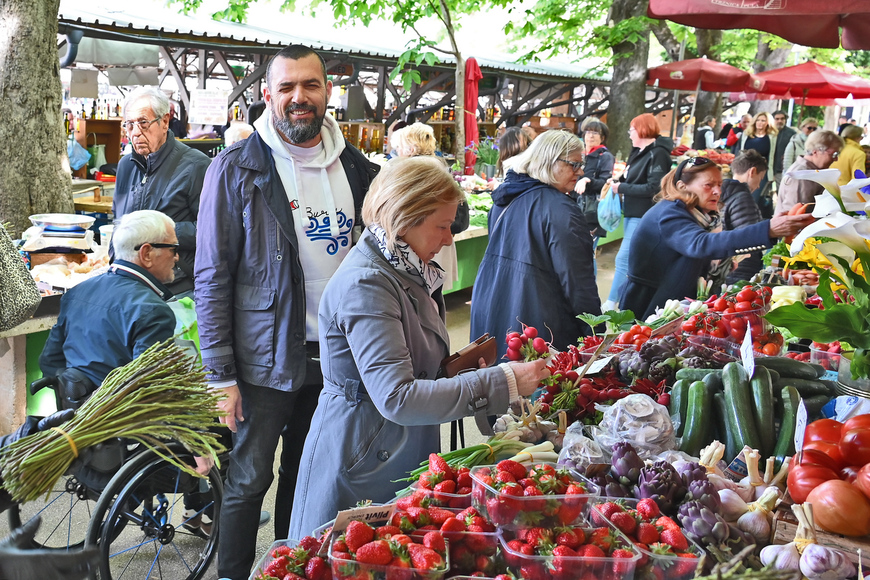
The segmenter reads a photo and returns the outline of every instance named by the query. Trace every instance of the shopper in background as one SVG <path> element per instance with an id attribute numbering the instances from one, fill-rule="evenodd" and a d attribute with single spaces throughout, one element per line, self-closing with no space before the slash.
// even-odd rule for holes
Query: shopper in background
<path id="1" fill-rule="evenodd" d="M 699 127 L 694 134 L 694 138 L 692 147 L 697 150 L 712 149 L 715 141 L 715 133 L 713 128 L 715 124 L 715 117 L 711 115 L 707 115 Z"/>
<path id="2" fill-rule="evenodd" d="M 624 230 L 620 248 L 615 259 L 615 272 L 607 300 L 602 306 L 603 311 L 615 309 L 627 278 L 631 241 L 641 218 L 653 206 L 653 198 L 659 191 L 662 177 L 667 173 L 671 166 L 670 152 L 673 148 L 673 142 L 669 137 L 661 136 L 658 122 L 652 114 L 646 113 L 634 118 L 630 125 L 629 134 L 633 147 L 624 172 L 618 181 L 608 180 L 608 184 L 623 200 Z"/>
<path id="3" fill-rule="evenodd" d="M 844 145 L 843 139 L 832 131 L 823 130 L 813 132 L 808 138 L 805 145 L 805 153 L 796 160 L 786 172 L 778 196 L 777 212 L 786 212 L 798 203 L 815 203 L 814 197 L 821 194 L 825 189 L 822 185 L 810 180 L 797 179 L 789 175 L 791 172 L 808 169 L 813 170 L 828 169 L 837 158 Z"/>
<path id="4" fill-rule="evenodd" d="M 596 119 L 584 124 L 583 136 L 586 154 L 583 176 L 577 181 L 574 190 L 577 194 L 577 202 L 583 212 L 593 240 L 593 255 L 594 257 L 599 239 L 607 233 L 599 224 L 597 211 L 602 188 L 612 176 L 615 159 L 606 147 L 606 143 L 609 131 L 605 124 Z M 593 258 L 593 270 L 597 272 L 597 263 Z"/>
<path id="5" fill-rule="evenodd" d="M 838 185 L 845 185 L 855 178 L 855 171 L 860 170 L 863 174 L 866 170 L 866 157 L 864 152 L 860 145 L 860 141 L 863 135 L 863 130 L 859 126 L 852 124 L 848 124 L 842 131 L 840 135 L 844 141 L 844 147 L 839 153 L 838 157 L 829 167 L 840 170 L 841 174 L 838 180 Z"/>
<path id="6" fill-rule="evenodd" d="M 788 170 L 798 157 L 804 154 L 806 140 L 808 136 L 819 128 L 817 119 L 813 118 L 807 118 L 802 121 L 797 132 L 789 141 L 784 153 L 783 162 L 783 169 Z"/>
<path id="7" fill-rule="evenodd" d="M 247 123 L 236 121 L 231 124 L 231 125 L 226 131 L 224 135 L 224 143 L 226 147 L 228 147 L 239 141 L 245 139 L 253 133 L 254 129 L 252 126 Z"/>
<path id="8" fill-rule="evenodd" d="M 486 415 L 501 412 L 520 396 L 529 396 L 549 374 L 544 359 L 528 363 L 508 363 L 439 379 L 440 363 L 450 352 L 440 270 L 431 262 L 438 251 L 452 241 L 449 228 L 463 195 L 442 162 L 432 157 L 416 157 L 388 162 L 372 185 L 363 207 L 363 218 L 368 227 L 325 288 L 319 311 L 321 362 L 324 385 L 304 448 L 293 509 L 290 537 L 302 537 L 363 498 L 387 503 L 405 483 L 399 481 L 440 448 L 440 424 L 474 414 L 487 428 Z"/>
<path id="9" fill-rule="evenodd" d="M 785 152 L 792 139 L 797 133 L 793 128 L 787 126 L 788 115 L 782 110 L 777 110 L 772 114 L 777 133 L 775 146 L 773 156 L 773 168 L 774 172 L 773 179 L 776 184 L 776 191 L 780 187 L 783 171 L 789 167 L 784 160 Z"/>
<path id="10" fill-rule="evenodd" d="M 205 154 L 178 141 L 169 129 L 170 113 L 169 101 L 165 94 L 155 87 L 146 86 L 135 89 L 127 98 L 123 106 L 124 124 L 130 137 L 133 152 L 119 162 L 112 207 L 115 220 L 133 211 L 149 209 L 160 211 L 174 220 L 179 246 L 174 281 L 168 285 L 169 290 L 178 297 L 192 297 L 194 286 L 193 269 L 196 249 L 197 223 L 201 193 L 205 173 L 211 161 Z"/>
<path id="11" fill-rule="evenodd" d="M 752 196 L 765 218 L 770 218 L 773 214 L 772 186 L 770 181 L 774 175 L 774 157 L 777 141 L 777 130 L 769 112 L 760 112 L 753 118 L 752 122 L 743 133 L 740 142 L 740 150 L 753 149 L 768 161 L 768 171 L 757 189 L 753 191 Z"/>
<path id="12" fill-rule="evenodd" d="M 639 319 L 646 319 L 670 299 L 679 300 L 696 295 L 698 278 L 706 274 L 712 260 L 740 253 L 764 249 L 773 245 L 775 238 L 795 234 L 814 220 L 811 215 L 788 216 L 782 215 L 731 231 L 722 231 L 717 212 L 722 182 L 721 171 L 716 163 L 705 157 L 687 158 L 661 180 L 660 200 L 642 219 L 631 247 L 628 281 L 623 290 L 620 305 L 624 309 L 633 311 Z"/>
<path id="13" fill-rule="evenodd" d="M 736 155 L 740 149 L 740 143 L 743 133 L 752 123 L 752 116 L 748 114 L 744 114 L 738 123 L 732 126 L 732 127 L 726 138 L 725 146 L 730 148 L 731 152 Z"/>
<path id="14" fill-rule="evenodd" d="M 522 153 L 507 161 L 508 172 L 505 180 L 492 194 L 494 204 L 489 216 L 489 241 L 475 281 L 471 306 L 471 336 L 475 339 L 487 332 L 496 337 L 499 358 L 507 352 L 503 338 L 508 331 L 520 329 L 520 322 L 546 331 L 547 337 L 552 333 L 554 347 L 563 349 L 577 341 L 589 328 L 575 317 L 582 313 L 600 314 L 599 299 L 592 264 L 592 240 L 587 223 L 578 205 L 566 194 L 572 191 L 582 170 L 583 144 L 578 137 L 564 130 L 545 131 Z"/>
<path id="15" fill-rule="evenodd" d="M 228 414 L 222 418 L 234 435 L 221 509 L 217 576 L 234 580 L 247 580 L 254 562 L 262 501 L 273 480 L 273 468 L 279 439 L 283 440 L 275 508 L 275 537 L 287 538 L 301 449 L 322 385 L 318 344 L 317 311 L 323 289 L 361 232 L 360 217 L 363 199 L 378 168 L 343 138 L 338 122 L 325 112 L 332 88 L 322 56 L 307 47 L 293 44 L 276 53 L 267 67 L 265 101 L 269 110 L 255 122 L 255 134 L 220 153 L 206 174 L 198 235 L 196 304 L 203 362 L 211 388 L 219 388 L 227 395 L 220 407 Z"/>
<path id="16" fill-rule="evenodd" d="M 433 128 L 429 125 L 417 122 L 394 131 L 392 138 L 393 147 L 398 157 L 410 157 L 422 155 L 427 156 L 434 156 L 436 149 L 436 142 Z"/>
<path id="17" fill-rule="evenodd" d="M 755 151 L 748 149 L 740 153 L 731 164 L 732 179 L 723 179 L 719 204 L 719 212 L 724 230 L 736 230 L 759 222 L 763 220 L 760 210 L 752 198 L 751 192 L 758 188 L 768 168 L 767 160 Z M 741 256 L 736 268 L 726 272 L 725 283 L 732 284 L 741 280 L 748 280 L 763 268 L 762 253 L 760 249 Z M 725 258 L 730 262 L 731 258 Z"/>
<path id="18" fill-rule="evenodd" d="M 498 142 L 499 156 L 497 166 L 497 175 L 502 178 L 505 174 L 504 163 L 505 161 L 521 153 L 527 149 L 531 141 L 523 130 L 518 127 L 511 127 L 506 130 Z"/>

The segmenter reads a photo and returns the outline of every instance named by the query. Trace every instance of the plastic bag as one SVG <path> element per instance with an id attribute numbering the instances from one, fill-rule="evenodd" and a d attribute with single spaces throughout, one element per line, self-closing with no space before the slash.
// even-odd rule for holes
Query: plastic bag
<path id="1" fill-rule="evenodd" d="M 597 442 L 588 437 L 588 427 L 580 422 L 574 422 L 565 431 L 562 448 L 559 454 L 558 464 L 577 471 L 583 474 L 587 465 L 610 462 Z"/>
<path id="2" fill-rule="evenodd" d="M 73 170 L 77 170 L 86 165 L 91 158 L 91 154 L 74 139 L 70 138 L 68 142 L 67 150 L 70 166 Z"/>
<path id="3" fill-rule="evenodd" d="M 609 406 L 596 405 L 596 409 L 605 413 L 598 426 L 592 428 L 591 433 L 596 442 L 604 449 L 611 449 L 615 443 L 622 441 L 632 444 L 641 458 L 646 459 L 676 447 L 676 438 L 674 428 L 667 408 L 657 403 L 647 395 L 635 394 L 626 397 Z"/>
<path id="4" fill-rule="evenodd" d="M 608 232 L 612 232 L 618 228 L 622 219 L 622 212 L 621 203 L 618 195 L 614 193 L 610 185 L 607 185 L 606 192 L 603 197 L 597 208 L 598 220 L 602 228 Z"/>
<path id="5" fill-rule="evenodd" d="M 188 354 L 196 359 L 198 363 L 201 363 L 200 352 L 200 343 L 196 313 L 194 301 L 190 297 L 186 297 L 179 300 L 172 300 L 167 303 L 173 311 L 176 317 L 176 325 L 175 332 L 177 335 L 175 342 L 179 346 Z"/>

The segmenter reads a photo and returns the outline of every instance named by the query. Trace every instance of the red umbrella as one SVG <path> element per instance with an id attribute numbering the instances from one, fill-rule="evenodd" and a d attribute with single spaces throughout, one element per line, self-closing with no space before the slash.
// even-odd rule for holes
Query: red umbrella
<path id="1" fill-rule="evenodd" d="M 656 85 L 661 89 L 692 91 L 702 90 L 712 92 L 738 92 L 745 89 L 757 90 L 762 88 L 763 82 L 756 76 L 730 65 L 706 58 L 698 58 L 670 63 L 649 69 L 647 75 L 647 85 Z"/>
<path id="2" fill-rule="evenodd" d="M 824 99 L 845 98 L 851 94 L 854 98 L 870 98 L 870 82 L 860 77 L 839 71 L 812 61 L 809 61 L 798 65 L 762 72 L 756 75 L 764 80 L 764 88 L 756 92 L 773 95 L 786 99 Z"/>
<path id="3" fill-rule="evenodd" d="M 851 0 L 829 0 L 822 2 L 815 0 L 732 0 L 727 2 L 720 0 L 650 0 L 648 14 L 651 18 L 666 19 L 688 26 L 710 29 L 755 29 L 771 33 L 797 44 L 825 48 L 838 48 L 840 44 L 840 28 L 842 28 L 842 48 L 853 50 L 870 50 L 870 4 Z"/>
<path id="4" fill-rule="evenodd" d="M 465 112 L 464 117 L 465 143 L 466 147 L 477 143 L 479 136 L 477 121 L 476 116 L 478 105 L 478 83 L 483 77 L 481 71 L 475 58 L 470 56 L 466 61 L 464 108 Z M 476 155 L 471 151 L 466 148 L 465 159 L 466 173 L 472 174 L 473 174 L 476 160 Z M 471 168 L 470 173 L 467 168 Z"/>

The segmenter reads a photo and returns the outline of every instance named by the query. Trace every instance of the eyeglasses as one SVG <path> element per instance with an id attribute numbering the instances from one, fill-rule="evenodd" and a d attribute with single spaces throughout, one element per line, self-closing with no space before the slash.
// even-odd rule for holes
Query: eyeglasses
<path id="1" fill-rule="evenodd" d="M 818 128 L 818 126 L 806 126 L 808 127 L 804 127 L 810 132 L 813 132 L 817 130 Z"/>
<path id="2" fill-rule="evenodd" d="M 685 168 L 689 166 L 694 167 L 699 167 L 713 163 L 709 158 L 701 156 L 689 158 L 680 163 L 674 175 L 674 185 L 676 185 L 681 179 Z"/>
<path id="3" fill-rule="evenodd" d="M 162 248 L 169 249 L 174 255 L 178 255 L 178 250 L 179 244 L 175 243 L 155 243 L 145 242 L 147 243 L 140 244 L 134 247 L 134 251 L 140 251 L 141 247 L 147 244 L 154 248 L 160 249 Z"/>
<path id="4" fill-rule="evenodd" d="M 834 151 L 831 153 L 832 159 L 836 160 L 839 156 L 839 151 Z M 828 151 L 830 151 L 829 149 Z"/>
<path id="5" fill-rule="evenodd" d="M 557 160 L 567 164 L 571 166 L 573 171 L 576 172 L 582 170 L 584 163 L 581 161 L 574 162 L 566 159 L 559 158 Z"/>
<path id="6" fill-rule="evenodd" d="M 160 120 L 160 118 L 156 118 L 151 120 L 128 121 L 124 123 L 124 126 L 127 131 L 132 131 L 134 127 L 138 126 L 141 131 L 145 131 L 152 124 Z"/>

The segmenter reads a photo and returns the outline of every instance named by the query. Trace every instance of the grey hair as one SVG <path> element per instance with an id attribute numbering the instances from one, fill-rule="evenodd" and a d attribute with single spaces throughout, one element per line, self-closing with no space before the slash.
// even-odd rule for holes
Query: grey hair
<path id="1" fill-rule="evenodd" d="M 240 122 L 233 122 L 224 134 L 224 145 L 227 147 L 250 136 L 254 131 L 254 127 L 246 123 Z"/>
<path id="2" fill-rule="evenodd" d="M 147 100 L 153 113 L 156 117 L 160 118 L 169 113 L 170 109 L 169 99 L 164 92 L 154 86 L 142 86 L 132 91 L 125 100 L 123 110 L 124 119 L 127 119 L 127 110 L 130 105 L 140 100 Z"/>
<path id="3" fill-rule="evenodd" d="M 824 150 L 834 148 L 839 152 L 844 146 L 844 142 L 842 138 L 833 131 L 825 130 L 819 130 L 812 133 L 807 139 L 805 145 L 805 151 L 807 155 L 811 154 L 818 150 Z"/>
<path id="4" fill-rule="evenodd" d="M 174 230 L 175 224 L 173 220 L 161 212 L 153 210 L 138 210 L 125 215 L 115 222 L 112 237 L 112 244 L 118 259 L 134 262 L 138 262 L 138 250 L 133 249 L 145 243 L 158 243 L 165 242 L 169 236 L 166 231 Z"/>
<path id="5" fill-rule="evenodd" d="M 555 167 L 558 159 L 563 159 L 573 152 L 578 151 L 585 154 L 583 142 L 574 134 L 565 130 L 551 130 L 545 132 L 533 141 L 525 151 L 505 161 L 505 167 L 519 173 L 524 173 L 537 180 L 552 186 L 557 182 Z"/>

